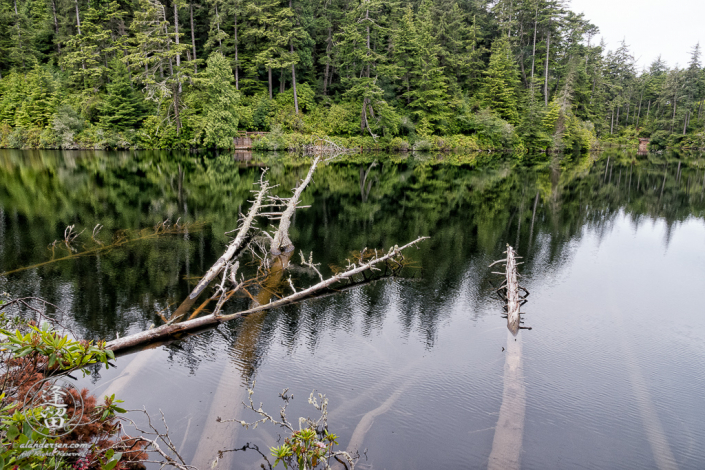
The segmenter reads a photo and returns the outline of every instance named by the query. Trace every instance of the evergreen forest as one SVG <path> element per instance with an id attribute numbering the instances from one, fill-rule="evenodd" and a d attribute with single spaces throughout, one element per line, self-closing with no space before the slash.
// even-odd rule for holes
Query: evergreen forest
<path id="1" fill-rule="evenodd" d="M 517 151 L 547 150 L 581 152 L 607 144 L 635 145 L 638 136 L 650 138 L 652 147 L 705 148 L 705 78 L 699 44 L 691 45 L 691 60 L 683 66 L 670 66 L 661 57 L 640 71 L 626 41 L 611 50 L 600 39 L 599 27 L 571 10 L 564 0 L 255 0 L 0 0 L 0 146 L 14 148 L 231 148 L 243 131 L 263 132 L 253 140 L 256 150 L 298 149 L 320 137 L 347 147 L 395 150 L 457 150 L 513 149 Z"/>

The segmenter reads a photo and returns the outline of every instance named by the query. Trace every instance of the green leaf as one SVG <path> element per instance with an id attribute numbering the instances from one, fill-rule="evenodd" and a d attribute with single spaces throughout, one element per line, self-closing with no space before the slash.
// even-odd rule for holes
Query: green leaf
<path id="1" fill-rule="evenodd" d="M 16 425 L 11 425 L 7 431 L 6 437 L 10 440 L 14 440 L 20 433 Z"/>
<path id="2" fill-rule="evenodd" d="M 103 470 L 111 470 L 117 465 L 118 461 L 119 460 L 112 460 L 103 466 Z"/>
<path id="3" fill-rule="evenodd" d="M 114 458 L 108 462 L 108 463 L 103 466 L 103 470 L 111 470 L 118 464 L 121 457 L 122 457 L 122 453 L 119 452 L 114 454 Z M 110 452 L 112 457 L 112 448 L 106 455 Z"/>

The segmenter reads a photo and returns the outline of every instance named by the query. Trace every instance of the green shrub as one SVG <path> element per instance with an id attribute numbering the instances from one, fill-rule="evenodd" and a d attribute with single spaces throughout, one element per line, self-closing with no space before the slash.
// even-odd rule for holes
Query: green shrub
<path id="1" fill-rule="evenodd" d="M 64 149 L 75 148 L 75 136 L 84 129 L 85 123 L 76 110 L 70 106 L 66 105 L 61 105 L 53 117 L 52 126 L 58 147 Z"/>
<path id="2" fill-rule="evenodd" d="M 20 127 L 15 127 L 9 134 L 7 139 L 7 143 L 9 148 L 19 149 L 23 148 L 26 138 L 26 133 L 24 129 Z"/>

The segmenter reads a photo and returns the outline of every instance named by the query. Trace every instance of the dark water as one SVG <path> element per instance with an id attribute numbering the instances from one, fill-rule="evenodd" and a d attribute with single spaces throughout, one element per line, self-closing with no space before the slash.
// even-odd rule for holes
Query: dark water
<path id="1" fill-rule="evenodd" d="M 295 396 L 287 415 L 292 419 L 316 414 L 306 399 L 313 388 L 329 397 L 329 424 L 342 446 L 366 450 L 359 467 L 379 469 L 485 468 L 498 458 L 516 455 L 522 468 L 705 468 L 705 328 L 702 293 L 705 282 L 705 158 L 611 153 L 563 160 L 527 169 L 513 163 L 449 156 L 355 157 L 320 168 L 303 201 L 314 206 L 297 213 L 291 236 L 299 250 L 312 251 L 326 274 L 354 250 L 405 243 L 423 234 L 433 237 L 408 255 L 416 262 L 415 278 L 390 280 L 236 321 L 207 332 L 118 359 L 118 369 L 97 371 L 81 382 L 99 393 L 117 393 L 129 407 L 164 411 L 173 440 L 186 460 L 206 469 L 219 451 L 254 443 L 264 450 L 277 442 L 279 430 L 270 424 L 251 431 L 215 418 L 257 419 L 242 409 L 247 384 L 256 379 L 254 401 L 278 416 L 278 393 L 287 386 Z M 51 313 L 82 336 L 111 339 L 158 325 L 160 310 L 169 315 L 221 252 L 261 170 L 266 165 L 282 195 L 306 174 L 307 163 L 286 155 L 234 156 L 160 152 L 65 152 L 0 150 L 0 290 L 19 296 L 42 296 L 69 313 Z M 501 303 L 492 293 L 489 263 L 501 257 L 508 242 L 523 256 L 522 282 L 531 292 L 523 329 L 514 345 L 501 316 Z M 255 468 L 262 460 L 254 451 L 224 453 L 217 468 Z M 66 225 L 85 231 L 74 243 L 74 256 L 60 244 Z M 151 237 L 155 225 L 168 218 L 181 224 L 174 233 Z M 291 275 L 301 283 L 314 281 L 295 269 Z M 90 232 L 97 223 L 105 226 L 93 241 Z M 128 242 L 102 251 L 120 236 Z M 238 300 L 225 310 L 234 311 L 247 303 Z M 496 425 L 501 418 L 509 419 L 510 428 Z"/>

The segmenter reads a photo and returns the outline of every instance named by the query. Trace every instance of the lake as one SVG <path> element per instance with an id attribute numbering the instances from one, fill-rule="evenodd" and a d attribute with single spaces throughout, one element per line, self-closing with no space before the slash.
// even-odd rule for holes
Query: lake
<path id="1" fill-rule="evenodd" d="M 116 369 L 96 369 L 79 383 L 98 394 L 116 393 L 131 410 L 144 407 L 155 417 L 163 411 L 174 444 L 187 462 L 208 469 L 220 451 L 238 449 L 249 443 L 267 455 L 282 431 L 270 423 L 250 430 L 216 418 L 254 421 L 259 417 L 243 408 L 248 385 L 255 381 L 253 400 L 277 417 L 283 388 L 295 395 L 286 412 L 290 420 L 317 414 L 306 400 L 313 389 L 329 398 L 329 429 L 339 436 L 340 449 L 360 450 L 359 469 L 480 468 L 632 468 L 685 469 L 705 467 L 705 328 L 702 292 L 705 285 L 705 156 L 614 152 L 559 158 L 541 165 L 521 166 L 513 156 L 433 154 L 351 156 L 320 166 L 302 200 L 311 207 L 297 211 L 291 231 L 296 250 L 289 275 L 301 285 L 317 282 L 300 264 L 299 251 L 312 255 L 326 277 L 355 250 L 400 246 L 424 234 L 431 238 L 405 254 L 411 263 L 403 276 L 255 315 L 116 359 Z M 0 150 L 0 290 L 15 296 L 40 296 L 62 308 L 47 313 L 82 337 L 112 340 L 163 323 L 222 252 L 264 166 L 279 195 L 286 196 L 307 173 L 309 160 L 286 154 Z M 508 243 L 522 256 L 520 283 L 530 291 L 522 330 L 514 338 L 502 316 L 503 303 L 492 291 L 499 278 L 488 265 L 503 257 Z M 221 453 L 217 468 L 254 468 L 264 462 L 255 450 Z M 249 299 L 239 298 L 225 305 L 225 314 L 247 308 Z M 72 224 L 79 235 L 69 248 L 63 242 L 65 229 Z M 155 235 L 154 227 L 168 219 L 171 229 Z"/>

